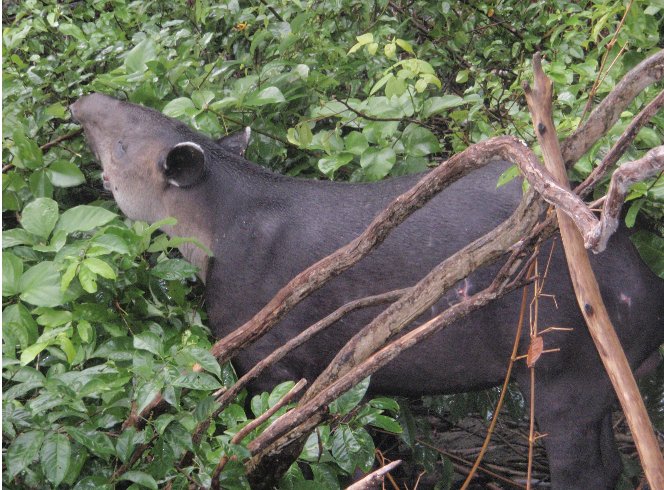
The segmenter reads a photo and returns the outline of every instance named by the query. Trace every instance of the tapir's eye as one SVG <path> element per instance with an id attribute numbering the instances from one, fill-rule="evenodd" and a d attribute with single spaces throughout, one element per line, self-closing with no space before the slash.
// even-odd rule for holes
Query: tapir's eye
<path id="1" fill-rule="evenodd" d="M 113 151 L 114 157 L 118 159 L 124 158 L 124 157 L 126 153 L 126 146 L 120 139 L 115 145 Z"/>

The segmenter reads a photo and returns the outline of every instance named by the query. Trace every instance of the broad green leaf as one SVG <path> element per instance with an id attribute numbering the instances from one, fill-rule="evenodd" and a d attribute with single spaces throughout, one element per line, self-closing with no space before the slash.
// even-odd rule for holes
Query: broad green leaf
<path id="1" fill-rule="evenodd" d="M 89 40 L 78 26 L 70 23 L 64 23 L 59 25 L 59 29 L 63 34 L 74 37 L 79 41 L 88 44 Z"/>
<path id="2" fill-rule="evenodd" d="M 45 109 L 45 113 L 55 118 L 62 119 L 67 119 L 67 108 L 59 102 L 55 103 L 50 105 Z"/>
<path id="3" fill-rule="evenodd" d="M 86 430 L 71 426 L 67 426 L 66 431 L 80 444 L 88 448 L 93 453 L 107 461 L 111 457 L 115 455 L 115 449 L 108 435 L 102 432 L 91 430 Z"/>
<path id="4" fill-rule="evenodd" d="M 344 137 L 344 142 L 346 150 L 354 155 L 360 155 L 370 146 L 365 135 L 357 131 L 353 131 Z"/>
<path id="5" fill-rule="evenodd" d="M 423 127 L 410 123 L 403 132 L 402 139 L 406 154 L 410 156 L 426 156 L 440 151 L 440 145 L 436 136 L 429 130 Z"/>
<path id="6" fill-rule="evenodd" d="M 172 117 L 180 117 L 186 114 L 191 110 L 195 110 L 195 106 L 193 102 L 190 98 L 186 97 L 181 97 L 172 100 L 164 107 L 162 112 L 166 115 Z"/>
<path id="7" fill-rule="evenodd" d="M 172 386 L 187 388 L 195 390 L 216 390 L 222 387 L 222 386 L 218 380 L 209 374 L 201 372 L 195 372 L 191 373 L 186 373 L 179 376 L 179 377 L 172 381 Z"/>
<path id="8" fill-rule="evenodd" d="M 52 184 L 57 187 L 71 187 L 79 185 L 85 182 L 85 176 L 77 166 L 73 163 L 61 160 L 58 160 L 49 165 L 46 170 L 48 176 Z"/>
<path id="9" fill-rule="evenodd" d="M 137 412 L 140 413 L 159 395 L 163 387 L 163 383 L 161 379 L 154 379 L 156 380 L 149 381 L 140 386 L 135 394 L 135 398 L 137 406 Z"/>
<path id="10" fill-rule="evenodd" d="M 186 349 L 185 353 L 189 356 L 192 361 L 200 365 L 205 370 L 214 374 L 219 377 L 221 377 L 221 367 L 219 363 L 212 353 L 208 350 L 202 348 L 192 347 Z"/>
<path id="11" fill-rule="evenodd" d="M 2 252 L 2 296 L 12 296 L 18 294 L 20 290 L 19 287 L 19 281 L 24 270 L 23 263 L 20 258 L 10 252 Z"/>
<path id="12" fill-rule="evenodd" d="M 402 39 L 396 39 L 395 43 L 405 51 L 411 54 L 415 54 L 411 44 L 408 42 Z"/>
<path id="13" fill-rule="evenodd" d="M 146 38 L 137 45 L 130 51 L 127 54 L 125 61 L 125 66 L 127 73 L 131 74 L 137 72 L 144 72 L 147 68 L 146 63 L 155 59 L 156 57 L 156 47 L 153 41 L 147 38 Z"/>
<path id="14" fill-rule="evenodd" d="M 130 481 L 139 485 L 143 487 L 148 488 L 152 490 L 157 490 L 157 483 L 153 477 L 150 474 L 138 471 L 128 471 L 121 475 L 120 480 L 126 481 Z"/>
<path id="15" fill-rule="evenodd" d="M 26 137 L 22 129 L 20 130 L 14 131 L 14 142 L 16 146 L 16 152 L 12 164 L 18 168 L 26 168 L 34 170 L 43 167 L 43 155 L 41 150 L 35 141 Z"/>
<path id="16" fill-rule="evenodd" d="M 336 463 L 348 473 L 352 473 L 356 467 L 355 456 L 361 449 L 360 443 L 356 438 L 351 428 L 345 424 L 340 424 L 332 435 L 331 446 L 331 451 Z"/>
<path id="17" fill-rule="evenodd" d="M 367 377 L 336 400 L 329 404 L 330 412 L 341 415 L 345 415 L 358 405 L 364 396 L 369 386 L 370 377 Z"/>
<path id="18" fill-rule="evenodd" d="M 135 335 L 133 338 L 133 344 L 134 348 L 148 351 L 156 355 L 162 355 L 162 339 L 158 335 L 154 333 L 149 331 L 145 331 Z"/>
<path id="19" fill-rule="evenodd" d="M 8 248 L 13 247 L 19 245 L 33 245 L 36 241 L 36 237 L 23 229 L 19 228 L 15 228 L 2 232 L 2 248 Z"/>
<path id="20" fill-rule="evenodd" d="M 384 430 L 392 433 L 399 434 L 403 431 L 402 427 L 393 418 L 380 414 L 374 416 L 370 422 L 370 425 L 380 428 Z"/>
<path id="21" fill-rule="evenodd" d="M 640 230 L 633 234 L 630 238 L 634 244 L 643 260 L 653 272 L 664 280 L 664 240 L 654 233 L 644 230 Z"/>
<path id="22" fill-rule="evenodd" d="M 82 264 L 88 268 L 94 273 L 107 279 L 113 280 L 117 278 L 116 274 L 112 267 L 107 263 L 101 259 L 89 257 L 83 260 Z"/>
<path id="23" fill-rule="evenodd" d="M 449 109 L 462 105 L 467 102 L 459 96 L 448 94 L 440 97 L 432 97 L 425 100 L 423 106 L 422 113 L 422 117 L 426 119 L 433 115 L 441 113 Z"/>
<path id="24" fill-rule="evenodd" d="M 48 309 L 41 314 L 37 319 L 37 324 L 47 327 L 57 327 L 66 324 L 72 320 L 72 314 L 70 311 L 64 310 Z"/>
<path id="25" fill-rule="evenodd" d="M 4 461 L 6 465 L 6 472 L 11 480 L 34 462 L 37 458 L 44 439 L 44 432 L 34 430 L 22 433 L 12 442 L 7 451 Z"/>
<path id="26" fill-rule="evenodd" d="M 351 54 L 355 52 L 361 48 L 361 47 L 374 42 L 374 38 L 372 33 L 366 33 L 356 37 L 357 43 L 351 47 L 347 54 Z"/>
<path id="27" fill-rule="evenodd" d="M 279 88 L 272 86 L 264 89 L 257 93 L 249 95 L 245 100 L 245 105 L 252 107 L 256 107 L 265 105 L 285 102 L 286 100 Z"/>
<path id="28" fill-rule="evenodd" d="M 106 224 L 116 218 L 117 214 L 97 206 L 85 205 L 80 205 L 69 209 L 62 214 L 56 226 L 56 230 L 62 230 L 67 233 L 71 233 L 77 231 L 88 231 Z"/>
<path id="29" fill-rule="evenodd" d="M 46 435 L 41 449 L 40 456 L 42 470 L 47 479 L 56 486 L 62 482 L 66 475 L 70 465 L 71 459 L 71 445 L 69 439 L 64 435 L 59 433 L 51 432 Z"/>
<path id="30" fill-rule="evenodd" d="M 197 268 L 186 261 L 181 259 L 168 259 L 158 263 L 152 270 L 151 274 L 159 278 L 166 280 L 181 280 L 190 278 L 196 274 Z"/>
<path id="31" fill-rule="evenodd" d="M 45 261 L 37 264 L 24 272 L 19 282 L 20 299 L 35 306 L 43 306 L 52 307 L 62 304 L 63 300 L 63 295 L 60 288 L 61 278 L 56 266 L 52 261 Z"/>
<path id="32" fill-rule="evenodd" d="M 84 290 L 89 293 L 94 293 L 97 291 L 98 287 L 96 279 L 97 279 L 97 275 L 85 265 L 81 264 L 78 269 L 78 278 L 81 285 Z M 61 281 L 61 287 L 64 283 L 64 281 Z"/>
<path id="33" fill-rule="evenodd" d="M 343 153 L 336 154 L 329 157 L 321 158 L 318 162 L 318 166 L 319 170 L 331 178 L 337 170 L 351 162 L 353 158 L 352 153 Z"/>
<path id="34" fill-rule="evenodd" d="M 278 385 L 273 389 L 268 398 L 268 403 L 269 407 L 273 407 L 280 400 L 294 387 L 295 383 L 291 381 L 286 381 Z"/>
<path id="35" fill-rule="evenodd" d="M 360 161 L 361 166 L 366 170 L 366 173 L 370 180 L 379 180 L 388 174 L 396 161 L 396 152 L 390 147 L 380 149 L 371 147 L 362 154 Z"/>
<path id="36" fill-rule="evenodd" d="M 51 344 L 48 342 L 39 342 L 32 345 L 23 350 L 21 355 L 20 362 L 22 365 L 26 365 L 29 363 L 47 347 Z"/>
<path id="37" fill-rule="evenodd" d="M 123 463 L 126 463 L 132 455 L 135 445 L 134 441 L 136 430 L 134 427 L 128 427 L 121 432 L 116 441 L 116 453 L 117 455 Z"/>
<path id="38" fill-rule="evenodd" d="M 30 233 L 44 238 L 48 237 L 58 221 L 58 207 L 57 202 L 49 198 L 37 198 L 28 204 L 23 210 L 21 218 L 21 224 L 24 229 Z"/>

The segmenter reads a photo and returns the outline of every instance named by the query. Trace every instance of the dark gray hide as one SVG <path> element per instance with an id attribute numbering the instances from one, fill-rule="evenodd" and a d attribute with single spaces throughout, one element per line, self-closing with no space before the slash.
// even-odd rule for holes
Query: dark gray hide
<path id="1" fill-rule="evenodd" d="M 235 152 L 152 110 L 96 94 L 83 97 L 71 106 L 73 117 L 83 125 L 90 145 L 103 165 L 104 182 L 128 217 L 152 222 L 173 215 L 179 223 L 167 233 L 200 238 L 216 255 L 207 268 L 205 256 L 188 248 L 182 252 L 201 268 L 208 287 L 206 297 L 210 322 L 216 337 L 222 337 L 252 317 L 288 280 L 309 265 L 355 238 L 384 206 L 418 180 L 418 175 L 369 184 L 352 184 L 294 179 L 269 172 L 240 158 Z M 614 444 L 609 411 L 616 398 L 578 310 L 560 245 L 554 252 L 545 292 L 555 296 L 559 308 L 545 298 L 540 301 L 539 326 L 573 327 L 573 331 L 546 334 L 546 348 L 559 347 L 561 352 L 544 355 L 537 364 L 536 417 L 548 451 L 553 485 L 559 489 L 600 489 L 613 487 L 622 467 Z M 521 196 L 519 182 L 496 189 L 495 181 L 506 165 L 496 164 L 475 172 L 448 188 L 391 234 L 387 240 L 367 258 L 309 298 L 273 330 L 234 360 L 241 373 L 313 322 L 350 300 L 414 284 L 434 265 L 507 218 Z M 517 291 L 411 349 L 372 377 L 373 392 L 414 396 L 472 390 L 496 385 L 504 379 L 516 324 L 521 296 Z M 629 240 L 627 230 L 621 228 L 611 241 L 606 252 L 592 258 L 604 298 L 632 366 L 637 368 L 664 340 L 664 283 L 645 268 Z M 292 354 L 257 382 L 253 389 L 266 389 L 281 381 L 315 377 L 353 333 L 376 313 L 376 309 L 352 314 Z M 474 274 L 432 308 L 427 318 L 458 300 L 458 296 L 476 291 L 490 281 L 495 267 Z M 519 362 L 515 377 L 527 396 L 529 386 L 527 369 Z M 548 245 L 541 256 L 548 257 Z"/>

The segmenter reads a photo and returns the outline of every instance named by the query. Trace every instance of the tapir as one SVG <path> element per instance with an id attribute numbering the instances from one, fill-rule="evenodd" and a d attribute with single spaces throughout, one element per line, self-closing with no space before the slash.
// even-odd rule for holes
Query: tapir
<path id="1" fill-rule="evenodd" d="M 423 175 L 404 176 L 373 183 L 348 183 L 295 178 L 277 174 L 243 159 L 237 145 L 211 139 L 154 110 L 93 93 L 81 98 L 71 105 L 72 117 L 82 125 L 89 144 L 103 168 L 103 181 L 127 218 L 151 222 L 175 216 L 177 224 L 163 228 L 168 235 L 195 236 L 215 254 L 212 260 L 197 247 L 184 245 L 180 251 L 198 268 L 206 286 L 206 306 L 213 335 L 220 338 L 242 325 L 263 307 L 279 289 L 303 269 L 355 238 L 388 203 L 415 184 Z M 620 457 L 614 443 L 610 412 L 616 397 L 578 309 L 562 249 L 554 236 L 543 248 L 543 259 L 553 250 L 543 296 L 539 301 L 539 328 L 559 327 L 544 336 L 545 348 L 560 349 L 542 356 L 536 364 L 536 420 L 547 450 L 552 486 L 558 489 L 613 489 L 621 471 Z M 233 359 L 240 373 L 245 372 L 279 346 L 322 317 L 351 300 L 412 285 L 439 262 L 506 219 L 522 196 L 520 181 L 497 187 L 495 183 L 507 164 L 498 162 L 476 171 L 449 186 L 395 229 L 382 244 L 347 272 L 336 277 L 294 309 L 276 327 Z M 521 294 L 516 291 L 455 323 L 401 355 L 372 376 L 371 391 L 379 394 L 413 396 L 475 390 L 496 385 L 504 380 L 518 321 Z M 642 364 L 664 340 L 664 282 L 646 267 L 629 239 L 629 230 L 622 226 L 612 238 L 606 251 L 591 258 L 605 303 L 633 369 Z M 375 308 L 352 313 L 283 359 L 252 386 L 254 390 L 267 389 L 284 380 L 315 379 L 344 343 L 378 312 Z M 416 321 L 416 325 L 488 284 L 496 270 L 496 265 L 475 271 Z M 519 362 L 514 375 L 525 396 L 529 393 L 529 372 L 524 362 Z M 528 347 L 528 328 L 523 333 L 522 346 Z"/>

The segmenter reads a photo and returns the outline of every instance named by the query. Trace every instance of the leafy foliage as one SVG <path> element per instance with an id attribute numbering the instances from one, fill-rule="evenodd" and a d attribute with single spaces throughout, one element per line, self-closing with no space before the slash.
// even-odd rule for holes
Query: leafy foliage
<path id="1" fill-rule="evenodd" d="M 123 220 L 109 201 L 103 200 L 98 169 L 81 138 L 67 137 L 77 128 L 68 118 L 67 105 L 90 90 L 111 93 L 161 110 L 214 137 L 250 125 L 254 135 L 246 157 L 289 175 L 362 181 L 419 171 L 485 137 L 510 133 L 535 144 L 520 87 L 534 50 L 543 50 L 549 62 L 545 69 L 557 85 L 556 123 L 563 138 L 576 128 L 583 117 L 592 84 L 601 78 L 597 96 L 609 92 L 621 75 L 662 44 L 664 3 L 634 0 L 620 29 L 625 7 L 621 3 L 535 2 L 474 3 L 325 0 L 320 2 L 220 3 L 198 0 L 173 4 L 117 0 L 64 3 L 28 1 L 3 4 L 4 69 L 3 74 L 3 441 L 6 451 L 3 482 L 20 487 L 108 488 L 122 480 L 133 488 L 186 487 L 191 480 L 205 486 L 222 452 L 245 457 L 246 448 L 229 443 L 236 430 L 271 406 L 291 385 L 285 384 L 245 402 L 246 393 L 214 420 L 201 443 L 193 446 L 190 432 L 216 408 L 211 393 L 237 380 L 230 365 L 219 367 L 207 352 L 211 341 L 199 303 L 200 285 L 192 280 L 196 270 L 169 252 L 177 243 L 154 235 L 159 226 Z M 361 385 L 333 405 L 333 422 L 318 428 L 283 481 L 284 488 L 337 488 L 341 477 L 373 463 L 374 446 L 366 426 L 399 433 L 402 429 L 392 418 L 399 407 L 387 398 L 360 403 L 366 384 Z M 583 177 L 640 108 L 661 88 L 655 87 L 641 94 L 615 127 L 574 167 L 574 176 Z M 628 220 L 639 213 L 661 220 L 664 178 L 635 186 Z M 132 410 L 144 407 L 160 392 L 171 408 L 140 429 L 120 430 Z M 640 134 L 624 159 L 631 159 L 661 143 L 664 117 L 660 114 Z M 664 248 L 658 236 L 645 233 L 634 240 L 662 273 Z M 222 474 L 223 488 L 247 488 L 239 463 L 231 461 Z M 178 466 L 187 451 L 195 454 L 192 464 Z M 458 400 L 444 402 L 449 409 L 469 408 Z M 134 461 L 135 449 L 147 444 L 150 448 Z M 45 143 L 63 137 L 55 146 Z M 204 371 L 191 370 L 196 362 Z"/>

